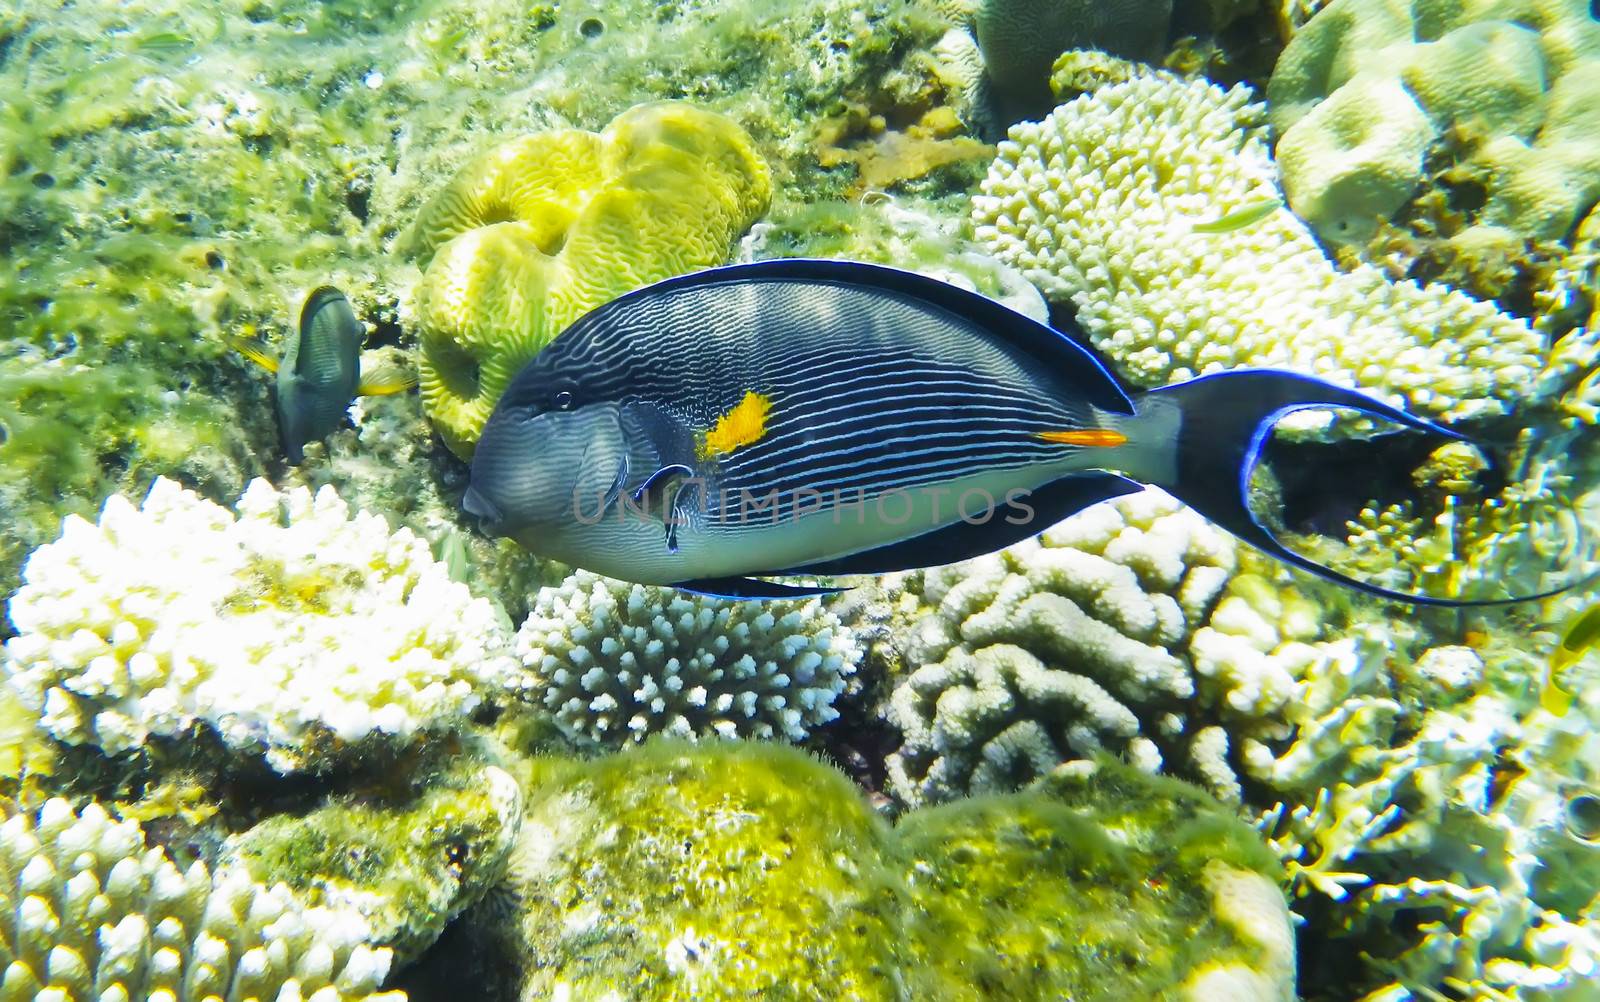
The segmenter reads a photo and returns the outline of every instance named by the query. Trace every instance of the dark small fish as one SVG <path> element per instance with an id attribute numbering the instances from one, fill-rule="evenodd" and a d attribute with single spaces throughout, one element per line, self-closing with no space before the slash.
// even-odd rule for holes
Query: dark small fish
<path id="1" fill-rule="evenodd" d="M 415 384 L 415 377 L 394 369 L 381 369 L 362 377 L 360 355 L 365 330 L 342 291 L 325 285 L 309 294 L 300 313 L 298 336 L 289 340 L 281 360 L 272 359 L 265 346 L 251 339 L 230 336 L 227 341 L 244 356 L 276 374 L 276 402 L 282 443 L 290 463 L 297 465 L 303 460 L 303 448 L 308 442 L 320 440 L 339 427 L 356 395 L 401 393 Z"/>
<path id="2" fill-rule="evenodd" d="M 670 279 L 620 297 L 576 321 L 520 372 L 503 394 L 476 447 L 464 506 L 489 532 L 511 536 L 530 550 L 618 578 L 732 597 L 780 597 L 837 590 L 753 580 L 760 576 L 878 573 L 954 562 L 1008 546 L 1091 504 L 1156 484 L 1250 544 L 1292 564 L 1376 596 L 1439 606 L 1481 603 L 1402 593 L 1361 582 L 1284 547 L 1248 510 L 1248 479 L 1274 422 L 1289 411 L 1318 407 L 1350 408 L 1448 439 L 1462 436 L 1358 392 L 1285 370 L 1246 370 L 1217 374 L 1130 396 L 1080 343 L 986 298 L 913 273 L 849 262 L 786 260 L 728 267 Z"/>

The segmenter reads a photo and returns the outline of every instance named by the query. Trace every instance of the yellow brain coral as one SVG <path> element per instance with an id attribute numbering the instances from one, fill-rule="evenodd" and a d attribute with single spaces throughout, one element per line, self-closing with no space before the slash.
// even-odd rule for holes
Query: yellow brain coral
<path id="1" fill-rule="evenodd" d="M 472 162 L 422 210 L 408 237 L 410 248 L 428 261 L 416 298 L 421 347 L 420 384 L 426 410 L 452 450 L 467 457 L 499 396 L 519 369 L 573 320 L 618 295 L 654 281 L 723 262 L 733 241 L 766 209 L 770 195 L 769 173 L 746 132 L 726 117 L 677 102 L 640 105 L 615 118 L 602 134 L 562 129 L 512 141 Z"/>

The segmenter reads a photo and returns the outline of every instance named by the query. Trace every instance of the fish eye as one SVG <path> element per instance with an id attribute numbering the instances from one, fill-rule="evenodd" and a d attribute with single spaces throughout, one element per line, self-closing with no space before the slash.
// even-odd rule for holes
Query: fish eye
<path id="1" fill-rule="evenodd" d="M 553 398 L 553 402 L 555 409 L 562 410 L 567 410 L 571 409 L 574 403 L 574 396 L 570 391 L 562 390 L 556 393 Z"/>

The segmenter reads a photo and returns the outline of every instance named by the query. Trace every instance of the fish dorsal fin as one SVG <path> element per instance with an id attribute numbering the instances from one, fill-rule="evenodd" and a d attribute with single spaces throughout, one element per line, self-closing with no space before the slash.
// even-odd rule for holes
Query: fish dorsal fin
<path id="1" fill-rule="evenodd" d="M 1007 521 L 1022 517 L 1023 507 L 1011 515 L 1002 504 L 981 524 L 971 520 L 958 520 L 931 531 L 886 545 L 842 557 L 788 569 L 778 573 L 827 575 L 876 574 L 953 563 L 990 553 L 1037 533 L 1068 516 L 1096 503 L 1143 490 L 1142 485 L 1118 475 L 1099 471 L 1073 474 L 1045 484 L 1019 500 L 1029 513 L 1024 521 Z"/>
<path id="2" fill-rule="evenodd" d="M 228 346 L 250 361 L 272 373 L 276 373 L 279 368 L 279 361 L 271 355 L 266 345 L 258 339 L 237 334 L 225 333 L 222 337 Z"/>
<path id="3" fill-rule="evenodd" d="M 874 289 L 937 308 L 984 328 L 996 337 L 1041 361 L 1053 378 L 1065 383 L 1076 395 L 1103 410 L 1126 415 L 1134 414 L 1133 404 L 1117 380 L 1084 344 L 1085 333 L 1071 320 L 1063 332 L 1025 316 L 985 296 L 914 272 L 851 261 L 796 258 L 763 261 L 715 268 L 671 278 L 618 297 L 577 323 L 600 323 L 611 310 L 626 310 L 635 299 L 727 283 L 794 281 L 835 284 Z"/>

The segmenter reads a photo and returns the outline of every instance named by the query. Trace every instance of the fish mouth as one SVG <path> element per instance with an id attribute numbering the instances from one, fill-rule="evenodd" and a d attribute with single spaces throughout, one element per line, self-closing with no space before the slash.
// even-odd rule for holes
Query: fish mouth
<path id="1" fill-rule="evenodd" d="M 502 512 L 473 487 L 469 486 L 462 499 L 462 508 L 469 514 L 478 518 L 482 530 L 487 533 L 492 533 L 497 529 L 503 518 Z"/>

